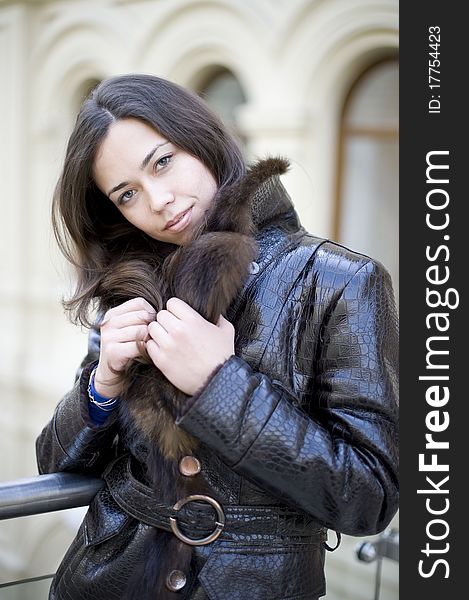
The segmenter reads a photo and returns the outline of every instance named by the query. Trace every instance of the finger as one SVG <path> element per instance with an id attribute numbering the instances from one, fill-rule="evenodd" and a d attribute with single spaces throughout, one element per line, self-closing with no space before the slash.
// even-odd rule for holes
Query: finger
<path id="1" fill-rule="evenodd" d="M 110 318 L 109 321 L 113 327 L 118 329 L 130 326 L 137 325 L 146 325 L 151 322 L 156 318 L 156 312 L 149 312 L 145 310 L 139 311 L 134 311 L 115 316 Z"/>
<path id="2" fill-rule="evenodd" d="M 166 306 L 167 310 L 172 314 L 178 318 L 182 320 L 189 318 L 199 317 L 202 318 L 201 315 L 190 306 L 182 300 L 176 297 L 172 297 L 167 301 Z"/>
<path id="3" fill-rule="evenodd" d="M 169 334 L 165 328 L 161 324 L 154 320 L 148 327 L 148 331 L 149 337 L 155 341 L 159 346 L 164 346 L 169 339 L 170 338 Z"/>
<path id="4" fill-rule="evenodd" d="M 137 341 L 146 341 L 148 338 L 148 325 L 138 325 L 136 326 L 130 326 L 118 329 L 115 329 L 112 331 L 110 339 L 115 342 L 121 342 L 121 343 Z"/>
<path id="5" fill-rule="evenodd" d="M 121 366 L 117 367 L 118 372 L 123 369 L 129 361 L 140 356 L 141 352 L 138 342 L 134 341 L 130 342 L 118 343 L 118 348 L 115 349 L 114 358 L 110 363 L 112 363 L 115 365 L 119 364 Z"/>
<path id="6" fill-rule="evenodd" d="M 127 301 L 109 310 L 105 315 L 105 319 L 109 317 L 109 315 L 114 316 L 120 315 L 128 312 L 135 311 L 145 310 L 149 312 L 156 312 L 154 307 L 148 302 L 144 298 L 138 297 Z"/>
<path id="7" fill-rule="evenodd" d="M 159 323 L 167 332 L 174 332 L 179 328 L 180 324 L 180 319 L 170 312 L 166 310 L 162 310 L 157 313 L 155 322 Z"/>
<path id="8" fill-rule="evenodd" d="M 157 366 L 158 366 L 159 356 L 159 347 L 157 343 L 152 339 L 146 343 L 146 346 L 147 352 L 151 359 L 153 363 Z"/>

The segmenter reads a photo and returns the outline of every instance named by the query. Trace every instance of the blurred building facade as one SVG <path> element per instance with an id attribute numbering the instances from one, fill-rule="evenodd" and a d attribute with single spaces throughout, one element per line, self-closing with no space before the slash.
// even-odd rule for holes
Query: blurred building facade
<path id="1" fill-rule="evenodd" d="M 293 167 L 283 179 L 305 227 L 314 234 L 334 239 L 381 260 L 390 271 L 398 294 L 398 183 L 397 160 L 398 126 L 398 0 L 6 0 L 0 0 L 0 174 L 2 183 L 0 232 L 1 264 L 1 338 L 0 383 L 2 410 L 0 421 L 0 481 L 36 475 L 34 441 L 63 393 L 72 386 L 75 369 L 86 349 L 86 333 L 67 323 L 59 299 L 70 290 L 70 275 L 57 250 L 50 229 L 50 202 L 67 140 L 83 96 L 101 79 L 118 73 L 145 72 L 165 77 L 197 91 L 217 110 L 242 140 L 248 160 L 274 153 L 288 157 Z M 0 581 L 54 571 L 81 518 L 76 511 L 0 523 Z M 353 548 L 358 539 L 346 538 L 339 550 L 327 556 L 328 599 L 364 600 L 373 597 L 374 567 L 356 562 Z M 397 564 L 383 567 L 381 600 L 397 598 Z"/>

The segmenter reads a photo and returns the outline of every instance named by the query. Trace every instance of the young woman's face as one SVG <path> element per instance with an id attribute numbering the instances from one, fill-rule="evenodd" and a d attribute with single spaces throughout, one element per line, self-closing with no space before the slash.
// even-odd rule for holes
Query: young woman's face
<path id="1" fill-rule="evenodd" d="M 93 167 L 93 175 L 98 188 L 114 203 L 125 218 L 139 229 L 155 239 L 180 245 L 190 240 L 196 224 L 200 222 L 208 208 L 217 190 L 217 185 L 213 176 L 204 164 L 163 137 L 148 125 L 136 119 L 128 118 L 113 123 L 99 149 Z"/>

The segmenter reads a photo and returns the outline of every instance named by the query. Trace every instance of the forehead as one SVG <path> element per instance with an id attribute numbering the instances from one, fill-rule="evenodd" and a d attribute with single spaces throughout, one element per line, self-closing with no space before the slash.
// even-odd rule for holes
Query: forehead
<path id="1" fill-rule="evenodd" d="M 165 139 L 151 126 L 144 122 L 134 118 L 127 118 L 114 121 L 110 126 L 102 145 L 107 142 L 111 144 L 115 143 L 124 142 L 128 143 L 134 140 L 140 142 L 147 139 L 150 140 L 156 139 L 161 140 Z"/>

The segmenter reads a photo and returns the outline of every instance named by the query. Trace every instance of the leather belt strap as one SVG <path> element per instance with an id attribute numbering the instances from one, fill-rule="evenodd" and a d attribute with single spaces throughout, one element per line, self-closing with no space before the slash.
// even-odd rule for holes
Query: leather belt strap
<path id="1" fill-rule="evenodd" d="M 119 458 L 110 465 L 103 475 L 109 490 L 116 503 L 128 514 L 138 520 L 151 526 L 171 532 L 170 517 L 177 518 L 178 525 L 189 537 L 201 538 L 213 531 L 215 519 L 214 510 L 205 503 L 192 502 L 186 505 L 183 510 L 177 511 L 172 507 L 158 501 L 157 492 L 136 479 L 131 472 L 130 455 Z M 272 541 L 272 537 L 290 538 L 308 538 L 308 543 L 323 543 L 327 538 L 327 530 L 319 525 L 313 518 L 288 507 L 241 505 L 223 505 L 226 523 L 219 539 L 232 540 L 245 540 L 252 536 L 262 544 L 262 535 L 268 541 Z"/>

